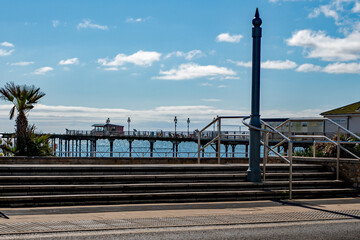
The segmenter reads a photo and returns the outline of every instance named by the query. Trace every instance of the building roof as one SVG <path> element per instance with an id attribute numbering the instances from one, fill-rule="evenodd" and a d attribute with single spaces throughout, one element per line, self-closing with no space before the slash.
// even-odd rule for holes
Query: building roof
<path id="1" fill-rule="evenodd" d="M 360 116 L 360 101 L 358 102 L 357 102 L 341 107 L 331 110 L 322 113 L 319 115 L 336 115 L 353 114 L 359 114 Z"/>
<path id="2" fill-rule="evenodd" d="M 262 118 L 260 119 L 266 122 L 283 122 L 289 119 L 290 118 Z"/>
<path id="3" fill-rule="evenodd" d="M 118 125 L 106 123 L 104 124 L 105 123 L 102 123 L 98 124 L 94 124 L 91 126 L 96 127 L 100 127 L 113 126 L 124 127 L 122 125 Z"/>

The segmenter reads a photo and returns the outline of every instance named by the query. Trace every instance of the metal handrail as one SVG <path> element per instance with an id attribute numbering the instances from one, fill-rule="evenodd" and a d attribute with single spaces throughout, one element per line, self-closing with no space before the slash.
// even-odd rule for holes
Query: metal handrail
<path id="1" fill-rule="evenodd" d="M 360 160 L 360 157 L 354 154 L 345 148 L 341 146 L 340 135 L 340 129 L 354 137 L 360 140 L 359 136 L 330 119 L 325 117 L 323 118 L 314 118 L 306 119 L 308 118 L 289 119 L 285 121 L 276 127 L 276 129 L 278 129 L 288 123 L 289 123 L 289 136 L 291 133 L 291 122 L 304 121 L 327 121 L 331 123 L 337 127 L 337 138 L 336 142 L 327 137 L 324 131 L 324 135 L 319 136 L 313 135 L 292 135 L 291 138 L 313 138 L 314 140 L 314 147 L 313 151 L 314 151 L 313 157 L 315 157 L 315 151 L 316 145 L 315 139 L 318 138 L 322 138 L 336 145 L 337 147 L 337 155 L 336 160 L 337 158 L 336 167 L 336 180 L 339 180 L 340 170 L 340 151 L 341 149 L 348 153 L 352 156 L 359 160 Z"/>
<path id="2" fill-rule="evenodd" d="M 337 145 L 337 142 L 336 142 L 332 140 L 328 137 L 323 135 L 324 136 L 318 135 L 293 135 L 289 137 L 294 138 L 321 138 L 325 139 L 330 142 L 336 145 Z M 339 146 L 340 148 L 354 157 L 359 160 L 360 160 L 360 157 L 353 153 L 347 149 L 340 145 Z"/>
<path id="3" fill-rule="evenodd" d="M 226 135 L 221 134 L 221 119 L 243 118 L 248 117 L 246 116 L 219 116 L 201 130 L 198 133 L 198 164 L 200 164 L 201 155 L 200 152 L 210 145 L 212 143 L 216 141 L 217 139 L 217 147 L 218 149 L 217 154 L 218 160 L 218 164 L 220 164 L 221 160 L 220 152 L 221 140 L 221 136 L 226 136 Z M 217 122 L 218 124 L 218 132 L 216 136 L 209 142 L 203 147 L 199 146 L 201 145 L 201 133 L 203 132 L 212 125 L 216 123 Z M 249 134 L 243 135 L 239 135 L 232 134 L 227 136 L 246 136 Z"/>
<path id="4" fill-rule="evenodd" d="M 250 128 L 260 131 L 265 133 L 265 141 L 261 141 L 264 147 L 263 168 L 263 181 L 267 180 L 266 179 L 266 167 L 268 155 L 267 149 L 271 151 L 277 155 L 288 163 L 289 163 L 289 198 L 291 201 L 292 197 L 292 169 L 293 161 L 292 163 L 293 153 L 293 141 L 289 138 L 287 137 L 275 128 L 272 127 L 264 121 L 262 119 L 261 122 L 265 127 L 266 128 L 259 128 L 245 122 L 249 117 L 247 117 L 243 119 L 242 123 Z M 288 159 L 287 159 L 279 153 L 269 146 L 268 139 L 268 134 L 271 134 L 269 133 L 278 134 L 285 139 L 279 143 L 282 143 L 280 144 L 275 145 L 278 146 L 282 144 L 287 141 L 289 146 L 288 149 Z M 271 130 L 266 129 L 267 127 L 271 129 Z"/>
<path id="5" fill-rule="evenodd" d="M 354 133 L 349 130 L 338 124 L 332 120 L 327 118 L 323 118 L 326 120 L 337 126 L 339 128 L 343 130 L 351 135 L 356 138 L 360 140 L 360 137 Z"/>

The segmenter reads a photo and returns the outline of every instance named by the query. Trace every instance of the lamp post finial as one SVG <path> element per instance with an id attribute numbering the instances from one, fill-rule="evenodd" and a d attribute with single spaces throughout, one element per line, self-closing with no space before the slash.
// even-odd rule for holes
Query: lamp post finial
<path id="1" fill-rule="evenodd" d="M 256 9 L 255 16 L 253 20 L 252 19 L 252 23 L 254 26 L 255 27 L 259 26 L 258 27 L 262 24 L 262 21 L 260 17 L 259 16 L 259 12 L 257 7 Z"/>

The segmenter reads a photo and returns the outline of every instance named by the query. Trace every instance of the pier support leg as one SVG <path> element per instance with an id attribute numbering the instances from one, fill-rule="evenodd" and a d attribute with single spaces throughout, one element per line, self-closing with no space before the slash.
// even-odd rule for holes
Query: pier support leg
<path id="1" fill-rule="evenodd" d="M 79 140 L 79 157 L 81 157 L 81 142 L 83 141 Z"/>
<path id="2" fill-rule="evenodd" d="M 175 157 L 175 142 L 173 142 L 172 153 L 173 151 L 173 157 Z"/>
<path id="3" fill-rule="evenodd" d="M 110 147 L 110 157 L 113 157 L 113 144 L 114 140 L 113 139 L 109 139 Z"/>
<path id="4" fill-rule="evenodd" d="M 61 158 L 62 154 L 62 139 L 59 139 L 59 153 L 60 151 L 59 155 Z"/>
<path id="5" fill-rule="evenodd" d="M 90 140 L 90 156 L 92 157 L 96 156 L 96 140 Z M 94 154 L 95 152 L 95 156 Z"/>
<path id="6" fill-rule="evenodd" d="M 70 140 L 67 140 L 67 157 L 70 157 Z"/>
<path id="7" fill-rule="evenodd" d="M 71 143 L 72 147 L 71 152 L 71 156 L 74 157 L 74 140 L 72 140 Z"/>
<path id="8" fill-rule="evenodd" d="M 132 144 L 133 140 L 128 140 L 129 144 L 129 157 L 133 156 L 132 155 Z"/>
<path id="9" fill-rule="evenodd" d="M 94 140 L 94 149 L 95 155 L 96 157 L 97 145 L 96 140 Z"/>
<path id="10" fill-rule="evenodd" d="M 88 158 L 89 154 L 89 140 L 86 140 L 86 155 Z"/>
<path id="11" fill-rule="evenodd" d="M 232 149 L 232 156 L 234 159 L 235 155 L 235 151 L 236 145 L 234 144 L 231 145 Z"/>
<path id="12" fill-rule="evenodd" d="M 225 147 L 226 157 L 228 157 L 228 149 L 229 145 L 227 144 L 225 144 Z"/>
<path id="13" fill-rule="evenodd" d="M 153 157 L 154 147 L 154 143 L 156 142 L 151 140 L 149 141 L 150 145 L 150 157 Z"/>
<path id="14" fill-rule="evenodd" d="M 178 147 L 179 143 L 177 141 L 176 143 L 176 147 L 175 145 L 176 151 L 176 157 L 178 157 Z"/>

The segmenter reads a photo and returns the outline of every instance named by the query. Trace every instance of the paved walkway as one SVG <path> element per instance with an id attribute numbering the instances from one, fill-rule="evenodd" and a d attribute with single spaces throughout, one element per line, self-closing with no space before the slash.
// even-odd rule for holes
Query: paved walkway
<path id="1" fill-rule="evenodd" d="M 300 200 L 288 201 L 250 201 L 198 203 L 150 204 L 124 205 L 92 206 L 58 207 L 26 208 L 4 208 L 0 209 L 4 215 L 0 217 L 0 239 L 8 239 L 11 235 L 31 233 L 42 233 L 65 232 L 125 229 L 163 228 L 172 227 L 228 225 L 238 225 L 262 223 L 278 223 L 307 221 L 340 220 L 360 220 L 360 198 Z"/>

